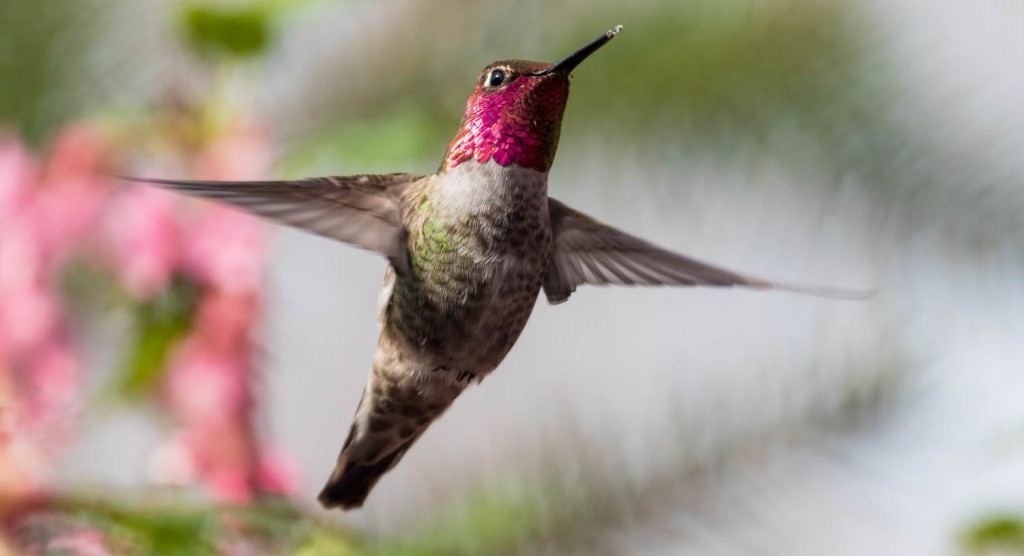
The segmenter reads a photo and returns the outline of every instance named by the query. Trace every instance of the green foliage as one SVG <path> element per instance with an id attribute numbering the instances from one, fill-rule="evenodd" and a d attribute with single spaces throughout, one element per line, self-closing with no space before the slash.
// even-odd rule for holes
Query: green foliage
<path id="1" fill-rule="evenodd" d="M 598 122 L 660 128 L 676 135 L 705 137 L 707 133 L 725 129 L 735 141 L 736 131 L 757 136 L 767 128 L 806 120 L 807 127 L 817 127 L 835 116 L 847 113 L 865 99 L 860 42 L 864 30 L 857 28 L 850 4 L 828 0 L 783 0 L 774 2 L 705 0 L 693 2 L 657 3 L 656 7 L 632 14 L 621 37 L 600 52 L 600 70 L 580 67 L 574 88 L 579 91 L 570 104 L 570 114 L 591 113 Z M 573 37 L 574 45 L 586 37 Z"/>
<path id="2" fill-rule="evenodd" d="M 1024 515 L 1012 514 L 996 514 L 983 519 L 975 523 L 962 535 L 961 544 L 969 552 L 975 554 L 1024 554 Z"/>
<path id="3" fill-rule="evenodd" d="M 186 5 L 182 12 L 182 30 L 187 41 L 201 52 L 225 54 L 241 57 L 257 56 L 264 53 L 272 39 L 271 21 L 268 12 L 260 6 L 249 5 L 233 6 L 196 3 Z"/>
<path id="4" fill-rule="evenodd" d="M 160 554 L 168 556 L 217 555 L 216 534 L 219 526 L 216 514 L 205 511 L 192 511 L 181 509 L 165 509 L 157 512 L 121 509 L 116 509 L 108 512 L 93 514 L 94 520 L 116 540 L 133 548 L 137 553 Z"/>
<path id="5" fill-rule="evenodd" d="M 68 262 L 59 275 L 59 290 L 62 296 L 74 309 L 70 312 L 75 315 L 86 315 L 86 319 L 96 319 L 102 313 L 130 303 L 127 294 L 111 277 L 107 271 L 94 261 L 87 258 L 79 258 Z"/>
<path id="6" fill-rule="evenodd" d="M 316 108 L 322 128 L 293 153 L 292 163 L 325 160 L 333 154 L 335 163 L 321 162 L 316 168 L 337 170 L 337 161 L 353 162 L 353 171 L 394 170 L 412 161 L 439 159 L 456 126 L 478 65 L 500 57 L 555 60 L 593 39 L 597 31 L 618 22 L 626 25 L 622 35 L 574 71 L 563 148 L 579 143 L 580 132 L 612 129 L 623 143 L 635 139 L 670 143 L 669 148 L 705 148 L 712 153 L 732 156 L 739 150 L 775 137 L 782 148 L 813 146 L 815 156 L 835 156 L 833 143 L 870 130 L 886 113 L 875 86 L 889 75 L 868 65 L 866 44 L 871 32 L 861 26 L 854 5 L 834 0 L 785 0 L 762 2 L 755 0 L 696 0 L 637 4 L 624 15 L 618 3 L 595 2 L 584 18 L 570 26 L 546 25 L 541 33 L 528 5 L 513 21 L 499 23 L 506 44 L 486 49 L 464 47 L 482 42 L 480 27 L 465 29 L 453 26 L 443 41 L 432 41 L 426 36 L 396 37 L 383 52 L 368 49 L 355 55 L 371 60 L 359 77 L 368 83 L 356 88 L 345 84 L 351 74 L 325 72 L 317 87 L 344 91 Z M 350 124 L 350 119 L 371 113 L 367 124 Z M 530 44 L 529 37 L 543 37 L 544 45 Z M 472 11 L 471 5 L 458 3 L 460 9 Z M 536 8 L 538 17 L 548 8 Z"/>
<path id="7" fill-rule="evenodd" d="M 449 122 L 447 118 L 439 117 L 425 108 L 407 107 L 398 107 L 378 118 L 351 122 L 341 122 L 322 133 L 317 134 L 300 143 L 286 155 L 283 166 L 288 175 L 311 175 L 337 172 L 339 163 L 349 165 L 360 172 L 396 171 L 416 161 L 440 159 L 444 146 L 437 143 L 438 133 Z M 446 132 L 455 133 L 453 127 Z"/>
<path id="8" fill-rule="evenodd" d="M 282 554 L 292 550 L 297 554 L 345 554 L 337 549 L 352 545 L 345 532 L 317 525 L 289 502 L 283 500 L 267 499 L 247 506 L 228 506 L 222 507 L 174 501 L 143 505 L 107 501 L 101 502 L 81 500 L 62 501 L 55 507 L 40 513 L 33 521 L 55 523 L 57 532 L 83 528 L 100 531 L 117 553 L 136 554 L 155 554 L 170 556 L 216 555 L 225 553 L 228 546 L 250 546 L 255 553 Z M 311 538 L 331 539 L 333 544 L 315 545 L 330 548 L 330 552 L 310 552 Z"/>
<path id="9" fill-rule="evenodd" d="M 507 553 L 513 553 L 523 538 L 537 538 L 552 523 L 544 509 L 546 500 L 533 495 L 537 493 L 524 484 L 512 483 L 502 488 L 494 488 L 481 492 L 473 498 L 443 514 L 438 521 L 431 523 L 426 534 L 395 546 L 379 548 L 375 554 L 437 554 L 464 555 Z"/>
<path id="10" fill-rule="evenodd" d="M 301 544 L 291 552 L 292 556 L 343 556 L 351 554 L 359 554 L 351 537 L 342 533 L 324 528 L 316 528 L 308 534 Z"/>
<path id="11" fill-rule="evenodd" d="M 133 333 L 114 380 L 112 390 L 118 397 L 133 399 L 149 393 L 158 383 L 164 372 L 170 350 L 190 331 L 196 309 L 198 294 L 196 286 L 185 279 L 179 279 L 154 299 L 136 306 L 134 316 Z"/>
<path id="12" fill-rule="evenodd" d="M 180 14 L 180 28 L 186 40 L 200 52 L 222 54 L 243 58 L 256 57 L 264 54 L 274 41 L 278 24 L 288 13 L 308 4 L 309 0 L 253 0 L 243 3 L 214 3 L 198 1 L 190 1 L 183 4 Z"/>
<path id="13" fill-rule="evenodd" d="M 80 114 L 91 99 L 79 89 L 75 69 L 83 65 L 89 50 L 82 47 L 94 38 L 96 23 L 100 16 L 96 0 L 85 0 L 70 2 L 59 0 L 41 0 L 25 1 L 9 0 L 0 2 L 0 107 L 0 129 L 14 124 L 29 143 L 36 145 L 44 143 L 51 129 Z"/>

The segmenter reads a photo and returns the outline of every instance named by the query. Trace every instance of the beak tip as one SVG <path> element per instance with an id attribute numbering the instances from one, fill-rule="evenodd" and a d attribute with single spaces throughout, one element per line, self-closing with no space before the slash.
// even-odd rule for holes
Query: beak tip
<path id="1" fill-rule="evenodd" d="M 612 39 L 622 30 L 623 26 L 619 24 L 598 37 L 598 38 L 559 62 L 544 70 L 538 71 L 533 75 L 546 75 L 558 72 L 567 74 L 575 68 L 581 62 Z"/>

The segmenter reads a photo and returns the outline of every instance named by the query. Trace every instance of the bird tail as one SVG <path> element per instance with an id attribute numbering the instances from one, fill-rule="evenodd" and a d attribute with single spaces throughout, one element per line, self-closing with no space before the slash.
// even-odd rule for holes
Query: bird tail
<path id="1" fill-rule="evenodd" d="M 319 502 L 326 508 L 339 508 L 346 510 L 360 507 L 378 480 L 398 463 L 409 448 L 435 419 L 450 405 L 454 397 L 427 399 L 413 387 L 404 388 L 395 382 L 379 379 L 375 369 L 363 394 L 347 438 L 331 475 L 318 497 Z"/>

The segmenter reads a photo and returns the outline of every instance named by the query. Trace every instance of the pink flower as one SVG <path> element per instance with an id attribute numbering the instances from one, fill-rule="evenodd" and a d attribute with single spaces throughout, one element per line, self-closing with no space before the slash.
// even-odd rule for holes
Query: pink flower
<path id="1" fill-rule="evenodd" d="M 81 363 L 76 355 L 64 341 L 56 340 L 49 343 L 35 354 L 28 368 L 28 391 L 22 393 L 26 422 L 28 426 L 44 431 L 47 443 L 51 446 L 57 444 L 71 425 L 77 409 L 78 395 L 81 383 Z"/>
<path id="2" fill-rule="evenodd" d="M 175 436 L 179 448 L 162 450 L 164 475 L 193 476 L 205 485 L 214 499 L 236 503 L 249 502 L 257 491 L 291 492 L 292 474 L 280 459 L 268 460 L 265 466 L 253 422 L 253 386 L 255 374 L 250 362 L 253 345 L 251 337 L 259 306 L 257 294 L 233 294 L 217 289 L 208 289 L 200 304 L 193 332 L 174 357 L 165 386 L 165 403 L 183 428 Z"/>
<path id="3" fill-rule="evenodd" d="M 69 235 L 83 235 L 86 225 L 51 210 L 57 194 L 40 186 L 41 173 L 21 145 L 5 140 L 0 147 L 0 471 L 0 496 L 4 504 L 13 504 L 42 490 L 56 452 L 66 439 L 80 383 L 80 365 L 66 338 L 62 303 L 55 286 L 55 252 L 68 250 L 58 238 Z M 82 205 L 87 204 L 81 196 L 73 196 L 67 203 Z M 53 233 L 64 228 L 69 232 Z M 86 210 L 96 213 L 95 206 Z"/>
<path id="4" fill-rule="evenodd" d="M 257 219 L 233 209 L 217 205 L 207 205 L 190 228 L 186 246 L 186 265 L 195 276 L 213 288 L 232 294 L 246 294 L 262 290 L 266 243 L 265 227 Z"/>
<path id="5" fill-rule="evenodd" d="M 18 394 L 16 380 L 12 375 L 13 369 L 0 359 L 0 516 L 8 508 L 33 495 L 41 490 L 45 474 L 50 468 L 50 454 L 46 453 L 25 428 L 22 413 L 17 406 Z"/>
<path id="6" fill-rule="evenodd" d="M 176 198 L 173 194 L 156 188 L 139 186 L 130 188 L 116 198 L 109 209 L 104 238 L 118 276 L 122 284 L 132 296 L 138 299 L 149 299 L 166 287 L 180 261 L 180 229 L 175 220 Z"/>
<path id="7" fill-rule="evenodd" d="M 251 501 L 255 493 L 266 488 L 285 489 L 290 481 L 284 465 L 273 461 L 263 469 L 261 451 L 253 421 L 253 385 L 256 374 L 249 361 L 253 350 L 252 329 L 258 320 L 263 282 L 266 245 L 265 227 L 257 219 L 221 205 L 198 203 L 183 230 L 180 265 L 204 288 L 193 331 L 173 359 L 165 385 L 164 402 L 183 428 L 175 435 L 176 447 L 162 450 L 165 475 L 191 475 L 203 484 L 216 500 L 240 503 Z M 208 179 L 230 180 L 261 176 L 265 171 L 270 152 L 263 132 L 239 123 L 224 136 L 216 138 L 200 156 L 196 174 Z"/>
<path id="8" fill-rule="evenodd" d="M 0 359 L 0 472 L 0 507 L 5 503 L 14 503 L 41 491 L 51 469 L 54 456 L 65 442 L 76 415 L 77 394 L 80 383 L 80 363 L 65 342 L 55 341 L 42 348 L 22 365 L 12 365 Z"/>
<path id="9" fill-rule="evenodd" d="M 245 435 L 227 428 L 221 429 L 214 427 L 200 430 L 182 430 L 174 434 L 156 450 L 150 463 L 149 476 L 158 484 L 185 486 L 198 482 L 204 484 L 213 498 L 221 502 L 242 503 L 251 501 L 256 491 L 287 495 L 295 495 L 298 490 L 298 472 L 295 463 L 286 454 L 276 451 L 263 451 L 253 466 L 254 447 L 246 441 Z"/>
<path id="10" fill-rule="evenodd" d="M 258 292 L 262 287 L 266 242 L 265 228 L 258 219 L 222 205 L 205 204 L 190 229 L 187 245 L 187 267 L 200 279 L 216 289 L 235 294 Z M 266 175 L 271 155 L 266 130 L 248 120 L 237 120 L 220 136 L 210 143 L 198 158 L 196 174 L 206 179 L 221 180 L 257 179 Z"/>
<path id="11" fill-rule="evenodd" d="M 258 483 L 262 491 L 288 496 L 297 495 L 299 488 L 299 471 L 295 461 L 282 451 L 276 450 L 264 450 L 258 465 Z"/>
<path id="12" fill-rule="evenodd" d="M 84 122 L 64 127 L 54 141 L 47 159 L 46 170 L 48 179 L 61 179 L 69 176 L 94 178 L 99 175 L 101 167 L 109 151 L 110 140 L 92 123 Z"/>
<path id="13" fill-rule="evenodd" d="M 37 178 L 38 169 L 34 160 L 20 143 L 14 139 L 0 134 L 0 230 L 4 228 L 4 223 L 10 219 L 16 211 L 26 203 L 31 189 L 34 185 Z"/>
<path id="14" fill-rule="evenodd" d="M 175 274 L 184 273 L 197 281 L 202 293 L 193 331 L 171 358 L 160 400 L 181 427 L 154 455 L 154 478 L 178 483 L 201 482 L 218 500 L 247 502 L 259 491 L 293 492 L 296 475 L 282 455 L 264 453 L 253 422 L 255 370 L 250 363 L 254 349 L 252 334 L 260 313 L 266 245 L 265 229 L 259 221 L 234 210 L 211 204 L 196 204 L 192 213 L 178 210 L 177 197 L 154 188 L 138 186 L 118 191 L 104 174 L 112 143 L 96 126 L 85 124 L 69 126 L 57 137 L 41 170 L 18 141 L 0 139 L 0 504 L 42 491 L 56 451 L 66 442 L 82 382 L 82 365 L 68 335 L 65 311 L 57 286 L 62 263 L 97 246 L 125 289 L 136 299 L 150 299 L 166 288 Z M 195 175 L 213 179 L 243 179 L 265 176 L 271 155 L 265 129 L 240 119 L 199 152 Z M 62 549 L 101 554 L 103 538 L 85 533 L 65 538 Z"/>
<path id="15" fill-rule="evenodd" d="M 61 257 L 81 244 L 96 223 L 112 188 L 109 179 L 104 176 L 104 164 L 110 149 L 110 141 L 91 124 L 77 124 L 64 129 L 55 140 L 52 146 L 41 181 L 37 186 L 36 219 L 40 236 L 48 253 L 53 253 L 52 257 Z"/>
<path id="16" fill-rule="evenodd" d="M 201 428 L 236 418 L 239 413 L 247 409 L 250 401 L 248 389 L 246 353 L 220 353 L 209 350 L 203 338 L 194 336 L 186 342 L 172 362 L 166 387 L 166 400 L 171 410 L 186 428 L 193 426 Z"/>
<path id="17" fill-rule="evenodd" d="M 11 366 L 0 360 L 0 511 L 5 506 L 15 504 L 42 491 L 49 477 L 55 455 L 64 443 L 73 421 L 80 370 L 78 361 L 66 346 L 56 343 L 47 347 L 40 356 L 32 358 L 26 365 L 18 367 Z"/>
<path id="18" fill-rule="evenodd" d="M 111 189 L 106 179 L 89 176 L 77 176 L 69 175 L 42 184 L 35 201 L 35 221 L 48 258 L 55 261 L 62 259 L 75 249 L 85 244 L 98 223 Z"/>
<path id="19" fill-rule="evenodd" d="M 175 435 L 176 446 L 162 451 L 164 475 L 186 478 L 190 475 L 204 484 L 216 500 L 231 502 L 247 502 L 252 498 L 255 482 L 258 447 L 251 426 L 252 399 L 247 344 L 240 346 L 221 346 L 203 333 L 201 327 L 196 329 L 174 358 L 165 387 L 164 401 L 183 428 Z"/>
<path id="20" fill-rule="evenodd" d="M 5 346 L 8 357 L 20 357 L 41 344 L 58 329 L 60 317 L 59 303 L 49 287 L 41 243 L 31 222 L 23 215 L 7 222 L 0 232 L 0 346 Z"/>
<path id="21" fill-rule="evenodd" d="M 241 357 L 252 350 L 252 329 L 258 320 L 260 305 L 258 295 L 236 295 L 211 290 L 201 302 L 196 320 L 195 329 L 203 338 L 210 350 L 236 357 Z"/>
<path id="22" fill-rule="evenodd" d="M 252 501 L 254 494 L 251 470 L 236 466 L 221 466 L 211 469 L 207 474 L 206 483 L 213 497 L 218 501 L 236 504 L 248 503 Z"/>
<path id="23" fill-rule="evenodd" d="M 42 553 L 49 554 L 65 554 L 77 556 L 110 556 L 115 553 L 112 552 L 107 538 L 98 530 L 86 528 L 79 528 L 68 531 L 63 531 L 55 537 L 46 541 Z"/>

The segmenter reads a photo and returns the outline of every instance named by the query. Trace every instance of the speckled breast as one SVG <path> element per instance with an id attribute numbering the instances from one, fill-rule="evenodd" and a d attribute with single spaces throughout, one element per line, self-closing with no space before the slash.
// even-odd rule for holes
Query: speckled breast
<path id="1" fill-rule="evenodd" d="M 469 162 L 439 176 L 407 202 L 411 276 L 396 277 L 384 315 L 384 332 L 439 367 L 446 367 L 467 380 L 481 377 L 498 365 L 516 341 L 531 313 L 540 289 L 552 245 L 547 200 L 546 173 L 514 166 Z"/>

